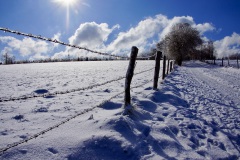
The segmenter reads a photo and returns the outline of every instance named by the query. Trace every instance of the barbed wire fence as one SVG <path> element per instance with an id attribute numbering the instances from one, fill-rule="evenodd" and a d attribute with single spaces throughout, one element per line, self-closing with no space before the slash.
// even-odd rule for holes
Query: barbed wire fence
<path id="1" fill-rule="evenodd" d="M 92 89 L 93 88 L 105 85 L 126 78 L 125 83 L 125 87 L 124 91 L 121 92 L 114 95 L 108 99 L 103 101 L 97 105 L 84 110 L 79 112 L 72 116 L 60 122 L 55 125 L 43 130 L 40 132 L 35 134 L 24 140 L 10 144 L 9 144 L 5 147 L 0 149 L 0 155 L 4 154 L 4 152 L 21 144 L 26 143 L 31 140 L 36 138 L 64 124 L 77 117 L 93 110 L 96 108 L 101 107 L 106 103 L 110 101 L 120 95 L 125 93 L 124 101 L 125 99 L 125 105 L 130 103 L 126 103 L 126 101 L 125 97 L 126 97 L 127 93 L 131 89 L 137 88 L 143 86 L 152 81 L 154 81 L 153 89 L 156 89 L 156 85 L 158 81 L 158 78 L 164 78 L 166 74 L 165 68 L 166 66 L 166 57 L 164 58 L 163 65 L 163 72 L 162 76 L 159 77 L 159 70 L 160 66 L 161 55 L 160 57 L 161 52 L 157 52 L 155 55 L 147 57 L 137 57 L 138 50 L 137 47 L 132 47 L 132 52 L 130 56 L 131 57 L 126 57 L 104 53 L 96 51 L 90 49 L 69 44 L 59 41 L 55 39 L 46 38 L 41 36 L 37 36 L 32 34 L 28 34 L 17 31 L 15 31 L 5 28 L 0 28 L 1 31 L 13 33 L 19 35 L 35 38 L 42 40 L 60 44 L 74 48 L 76 48 L 101 55 L 110 56 L 118 58 L 125 58 L 130 59 L 129 64 L 128 70 L 126 76 L 122 76 L 102 83 L 96 84 L 90 86 L 64 91 L 57 91 L 52 93 L 48 93 L 39 95 L 34 95 L 36 94 L 26 96 L 5 98 L 0 98 L 0 102 L 4 102 L 22 100 L 26 100 L 32 98 L 44 97 L 53 96 L 60 94 L 66 94 L 79 91 Z M 154 76 L 154 78 L 144 82 L 143 84 L 137 85 L 133 87 L 130 87 L 131 79 L 132 79 L 134 68 L 135 70 L 136 62 L 135 64 L 136 59 L 148 59 L 152 57 L 156 57 L 155 58 L 156 63 L 154 68 L 151 68 L 134 74 L 135 75 L 141 74 L 152 70 L 155 69 Z M 168 65 L 167 72 L 168 75 L 168 70 L 172 71 L 173 67 L 172 62 L 171 60 L 171 65 Z M 129 88 L 126 88 L 126 84 L 129 85 Z M 128 72 L 130 70 L 132 73 Z M 129 78 L 129 74 L 130 76 L 130 81 Z M 127 97 L 130 98 L 131 100 L 131 97 Z"/>

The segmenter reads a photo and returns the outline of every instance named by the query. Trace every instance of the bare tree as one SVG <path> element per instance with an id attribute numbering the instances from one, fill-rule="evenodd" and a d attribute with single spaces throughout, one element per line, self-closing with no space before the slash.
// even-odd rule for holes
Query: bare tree
<path id="1" fill-rule="evenodd" d="M 167 57 L 175 59 L 175 60 L 178 65 L 182 65 L 182 61 L 185 59 L 189 59 L 192 57 L 196 47 L 202 43 L 202 40 L 198 31 L 190 26 L 188 23 L 179 23 L 175 25 L 174 25 L 171 30 L 162 41 L 157 44 L 157 48 L 160 48 Z"/>
<path id="2" fill-rule="evenodd" d="M 201 54 L 201 60 L 214 60 L 215 58 L 215 54 L 214 56 L 215 52 L 215 49 L 213 43 L 213 41 L 209 40 L 211 41 L 208 41 L 203 44 L 202 45 L 200 50 Z"/>
<path id="3" fill-rule="evenodd" d="M 15 60 L 15 57 L 10 54 L 9 55 L 7 51 L 6 53 L 2 54 L 2 57 L 3 63 L 7 65 L 8 64 L 13 64 Z"/>

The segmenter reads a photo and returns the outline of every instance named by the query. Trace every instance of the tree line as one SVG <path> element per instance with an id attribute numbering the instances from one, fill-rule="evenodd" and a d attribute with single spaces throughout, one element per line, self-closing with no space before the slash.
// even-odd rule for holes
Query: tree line
<path id="1" fill-rule="evenodd" d="M 102 57 L 75 57 L 73 58 L 68 55 L 67 57 L 63 58 L 55 59 L 49 58 L 34 60 L 20 60 L 16 61 L 14 56 L 5 52 L 7 53 L 2 54 L 2 58 L 1 56 L 2 62 L 0 62 L 0 66 L 2 64 L 6 65 L 13 64 L 18 64 L 35 63 L 43 63 L 60 62 L 68 62 L 85 61 L 107 61 L 120 60 L 124 60 L 124 59 L 109 57 L 106 58 Z"/>

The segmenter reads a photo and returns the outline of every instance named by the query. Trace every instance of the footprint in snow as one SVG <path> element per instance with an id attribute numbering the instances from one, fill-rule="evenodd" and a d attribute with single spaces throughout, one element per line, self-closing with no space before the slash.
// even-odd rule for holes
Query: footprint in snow
<path id="1" fill-rule="evenodd" d="M 57 154 L 58 152 L 56 149 L 52 148 L 48 148 L 48 151 L 52 153 L 53 154 Z"/>
<path id="2" fill-rule="evenodd" d="M 34 93 L 39 94 L 43 94 L 48 93 L 48 90 L 44 89 L 37 89 L 39 90 L 35 90 Z"/>
<path id="3" fill-rule="evenodd" d="M 22 115 L 17 115 L 11 118 L 14 118 L 12 119 L 19 120 L 20 121 L 24 119 L 24 116 Z"/>
<path id="4" fill-rule="evenodd" d="M 23 154 L 26 154 L 27 152 L 27 150 L 25 149 L 20 149 L 19 152 Z"/>
<path id="5" fill-rule="evenodd" d="M 168 117 L 169 113 L 163 113 L 162 115 L 166 117 L 167 115 Z"/>

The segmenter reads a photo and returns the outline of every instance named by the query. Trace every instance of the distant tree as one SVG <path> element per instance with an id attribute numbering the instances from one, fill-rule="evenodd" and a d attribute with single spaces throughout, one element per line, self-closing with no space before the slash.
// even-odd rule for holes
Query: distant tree
<path id="1" fill-rule="evenodd" d="M 8 64 L 13 64 L 15 60 L 15 57 L 10 54 L 7 52 L 3 54 L 2 55 L 2 59 L 3 63 L 7 65 Z"/>
<path id="2" fill-rule="evenodd" d="M 150 50 L 140 54 L 139 57 L 148 57 L 149 60 L 154 60 L 155 58 L 155 56 L 154 56 L 156 53 L 157 49 L 155 48 L 151 48 Z"/>
<path id="3" fill-rule="evenodd" d="M 188 23 L 179 23 L 175 25 L 174 25 L 171 30 L 165 37 L 164 39 L 157 44 L 157 48 L 161 50 L 167 57 L 172 58 L 176 61 L 177 64 L 181 66 L 184 59 L 191 59 L 192 56 L 193 58 L 193 53 L 195 53 L 195 50 L 198 45 L 202 44 L 202 40 L 198 31 L 190 26 Z"/>
<path id="4" fill-rule="evenodd" d="M 202 45 L 200 51 L 201 56 L 201 60 L 214 60 L 215 58 L 215 54 L 214 56 L 215 51 L 214 44 L 213 46 L 213 41 L 209 41 L 203 44 Z"/>
<path id="5" fill-rule="evenodd" d="M 149 57 L 150 60 L 154 60 L 155 58 L 155 56 L 154 56 L 156 53 L 157 49 L 155 48 L 151 48 L 150 51 L 149 50 L 146 54 L 146 57 Z"/>

